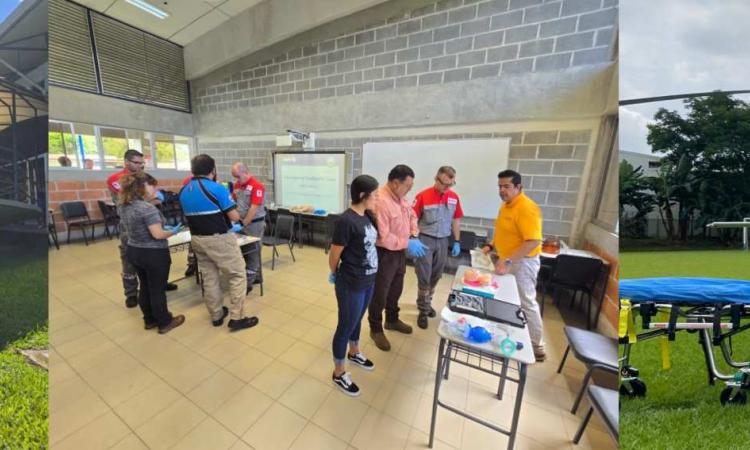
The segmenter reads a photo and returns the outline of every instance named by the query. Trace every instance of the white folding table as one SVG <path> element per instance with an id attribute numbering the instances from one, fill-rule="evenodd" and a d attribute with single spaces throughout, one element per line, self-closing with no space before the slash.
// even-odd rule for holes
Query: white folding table
<path id="1" fill-rule="evenodd" d="M 480 325 L 491 331 L 504 333 L 513 340 L 522 344 L 522 348 L 509 356 L 505 356 L 494 342 L 482 344 L 471 342 L 453 333 L 448 322 L 462 315 L 450 311 L 446 305 L 441 312 L 441 321 L 437 331 L 440 338 L 429 441 L 429 448 L 433 446 L 437 415 L 437 407 L 439 406 L 489 428 L 509 436 L 508 450 L 513 448 L 519 420 L 528 365 L 535 363 L 528 327 L 521 328 L 464 315 L 473 326 Z M 516 382 L 518 386 L 510 429 L 502 428 L 498 426 L 441 401 L 439 397 L 442 380 L 447 380 L 451 361 L 499 377 L 499 382 L 497 396 L 498 400 L 502 401 L 506 381 Z M 498 284 L 494 292 L 494 300 L 520 306 L 520 300 L 514 275 L 493 275 L 493 281 Z M 458 267 L 452 286 L 454 290 L 462 290 L 464 286 L 462 282 L 464 272 L 468 267 L 463 265 Z M 509 369 L 517 372 L 517 377 L 513 377 L 508 374 Z"/>

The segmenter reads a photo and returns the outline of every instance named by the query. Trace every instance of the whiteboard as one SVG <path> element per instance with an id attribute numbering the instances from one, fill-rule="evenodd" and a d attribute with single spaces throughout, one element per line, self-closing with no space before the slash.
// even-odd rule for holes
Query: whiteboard
<path id="1" fill-rule="evenodd" d="M 497 173 L 508 168 L 510 138 L 491 139 L 385 142 L 363 144 L 363 173 L 373 176 L 383 185 L 387 180 L 387 175 L 394 166 L 404 163 L 415 171 L 415 185 L 406 197 L 410 203 L 418 192 L 434 184 L 434 176 L 441 165 L 450 165 L 456 169 L 456 185 L 453 189 L 460 197 L 464 214 L 469 217 L 496 218 L 500 203 L 497 184 Z"/>

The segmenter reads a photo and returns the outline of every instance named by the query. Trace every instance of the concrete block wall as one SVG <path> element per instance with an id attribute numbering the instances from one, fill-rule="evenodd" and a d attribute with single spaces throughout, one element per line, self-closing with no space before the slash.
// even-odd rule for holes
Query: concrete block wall
<path id="1" fill-rule="evenodd" d="M 559 1 L 525 0 L 443 0 L 414 10 L 402 16 L 376 21 L 364 29 L 319 42 L 313 42 L 248 67 L 235 70 L 220 79 L 200 84 L 193 97 L 194 110 L 199 114 L 354 95 L 420 86 L 451 83 L 489 77 L 501 77 L 533 72 L 547 72 L 612 61 L 617 21 L 617 0 L 563 0 Z"/>
<path id="2" fill-rule="evenodd" d="M 522 175 L 526 193 L 542 206 L 544 218 L 543 230 L 546 235 L 557 235 L 566 239 L 570 236 L 572 224 L 576 211 L 576 204 L 587 155 L 590 150 L 591 130 L 571 130 L 531 131 L 509 133 L 494 132 L 408 136 L 378 136 L 349 138 L 344 137 L 328 138 L 323 135 L 318 138 L 317 151 L 344 151 L 349 153 L 353 177 L 362 173 L 362 150 L 365 143 L 387 141 L 461 139 L 511 137 L 510 155 L 508 168 L 519 171 Z M 241 161 L 247 164 L 254 175 L 267 185 L 267 203 L 273 202 L 273 184 L 271 180 L 272 152 L 277 150 L 273 141 L 248 138 L 231 142 L 208 142 L 200 144 L 200 151 L 211 155 L 216 159 L 219 176 L 227 180 L 232 162 Z M 466 217 L 461 228 L 485 235 L 494 225 L 494 218 L 476 218 Z M 432 184 L 432 174 L 416 174 L 415 192 Z M 386 174 L 373 174 L 382 184 Z M 439 165 L 450 164 L 450 161 L 435 161 L 436 170 Z M 496 190 L 490 190 L 487 196 L 497 196 Z M 457 179 L 460 184 L 462 175 L 458 173 Z M 498 172 L 506 168 L 498 167 Z"/>
<path id="3" fill-rule="evenodd" d="M 53 219 L 58 233 L 67 231 L 60 206 L 61 203 L 73 201 L 83 201 L 87 208 L 89 214 L 92 219 L 101 219 L 102 215 L 97 202 L 101 200 L 111 202 L 112 198 L 104 180 L 79 180 L 72 179 L 51 181 L 48 184 L 49 207 L 53 212 Z M 159 179 L 159 188 L 168 191 L 178 192 L 181 186 L 182 179 Z M 81 236 L 77 230 L 71 235 L 75 239 Z"/>

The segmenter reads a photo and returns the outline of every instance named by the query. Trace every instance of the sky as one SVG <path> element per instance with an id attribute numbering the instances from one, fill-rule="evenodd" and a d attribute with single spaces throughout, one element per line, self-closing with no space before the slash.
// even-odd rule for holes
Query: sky
<path id="1" fill-rule="evenodd" d="M 620 2 L 620 99 L 624 99 L 719 90 L 733 90 L 750 89 L 750 40 L 747 35 L 750 18 L 750 2 L 746 0 L 725 0 L 717 1 L 695 0 L 629 0 Z M 652 153 L 646 141 L 647 131 L 646 126 L 660 107 L 684 112 L 682 100 L 639 105 L 620 107 L 620 150 Z M 750 102 L 750 94 L 736 97 Z"/>
<path id="2" fill-rule="evenodd" d="M 0 22 L 4 21 L 5 19 L 23 0 L 0 0 Z"/>

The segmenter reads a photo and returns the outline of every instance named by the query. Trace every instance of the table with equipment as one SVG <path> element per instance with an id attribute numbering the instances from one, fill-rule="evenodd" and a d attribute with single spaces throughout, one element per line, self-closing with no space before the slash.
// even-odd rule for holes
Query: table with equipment
<path id="1" fill-rule="evenodd" d="M 192 238 L 191 234 L 189 230 L 185 230 L 171 236 L 167 239 L 170 252 L 174 253 L 188 250 L 190 246 Z M 239 233 L 235 233 L 236 238 L 244 257 L 254 252 L 259 250 L 260 243 L 261 239 L 257 237 L 249 236 Z M 196 260 L 196 270 L 195 272 L 196 282 L 202 286 L 202 281 L 200 275 L 200 271 L 197 266 L 197 258 Z M 170 282 L 176 282 L 188 278 L 184 276 Z M 261 264 L 261 278 L 262 276 L 262 262 Z"/>
<path id="2" fill-rule="evenodd" d="M 514 275 L 491 275 L 492 282 L 487 286 L 465 284 L 465 273 L 469 267 L 463 265 L 458 267 L 452 286 L 450 305 L 445 306 L 441 312 L 441 321 L 437 331 L 440 337 L 430 430 L 429 447 L 432 448 L 436 424 L 438 406 L 460 415 L 509 437 L 508 450 L 513 448 L 517 431 L 527 374 L 527 366 L 535 362 L 529 333 L 520 309 L 520 300 Z M 506 381 L 515 382 L 518 386 L 510 429 L 503 428 L 443 402 L 440 398 L 440 389 L 443 381 L 448 379 L 451 361 L 498 377 L 499 381 L 497 396 L 498 400 L 503 400 Z M 471 299 L 481 298 L 484 305 L 480 313 L 459 313 L 455 299 L 464 297 Z M 490 342 L 480 343 L 464 334 L 468 326 L 469 334 L 478 328 L 483 328 L 482 332 L 492 336 Z M 491 274 L 480 269 L 471 269 L 484 275 Z M 508 374 L 509 370 L 517 373 L 515 378 Z M 507 311 L 516 311 L 508 315 Z"/>

